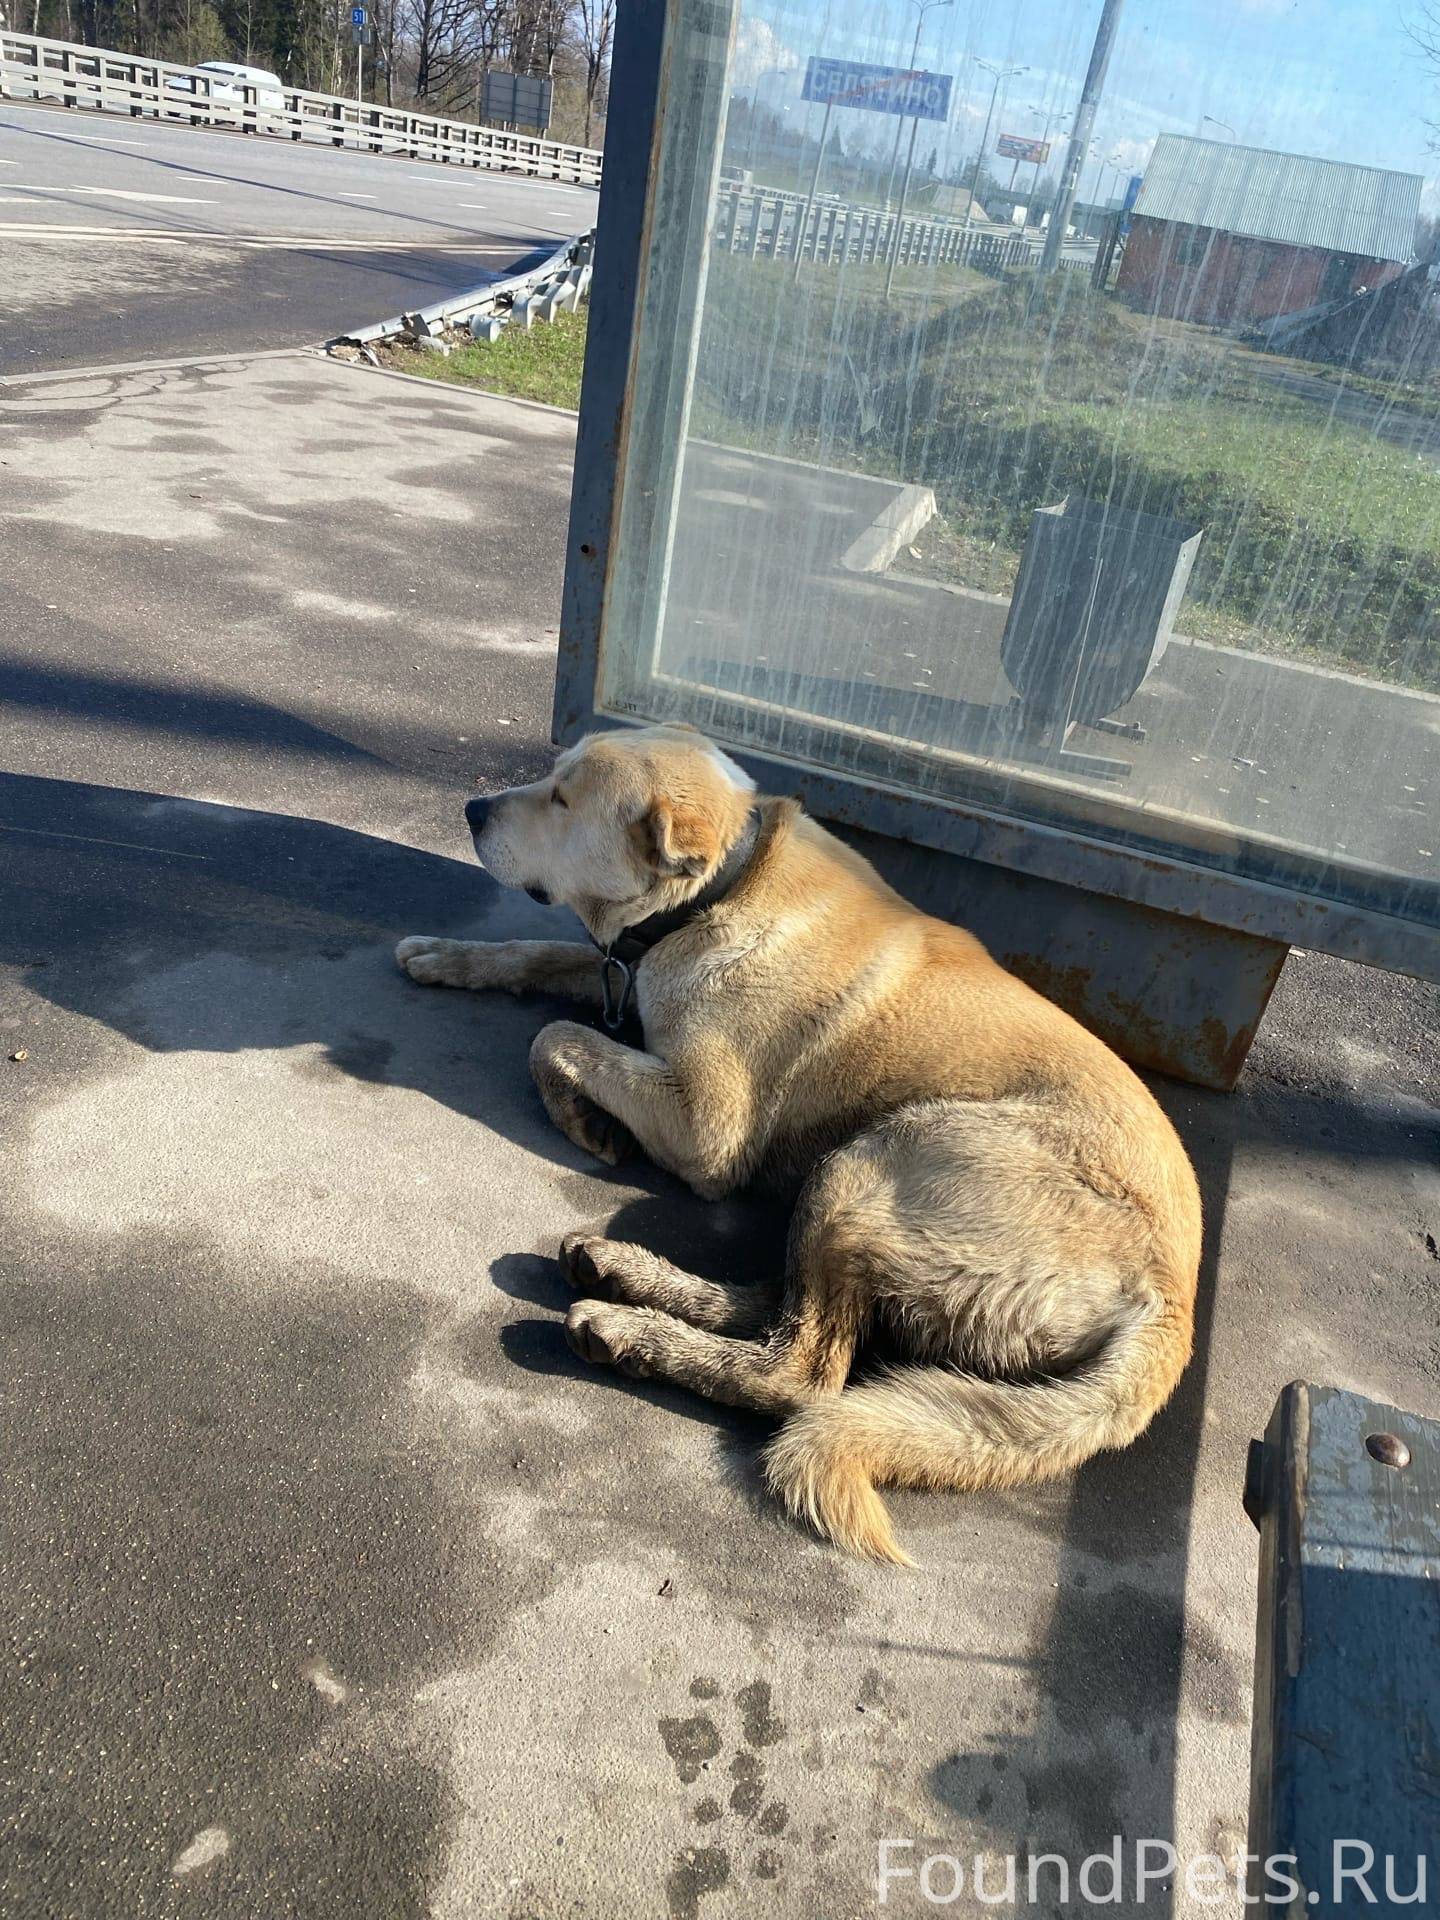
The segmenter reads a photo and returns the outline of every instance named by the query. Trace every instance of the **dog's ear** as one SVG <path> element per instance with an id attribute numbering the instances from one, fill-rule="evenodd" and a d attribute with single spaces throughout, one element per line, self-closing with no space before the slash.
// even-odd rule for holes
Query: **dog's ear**
<path id="1" fill-rule="evenodd" d="M 698 876 L 714 864 L 720 852 L 719 833 L 713 821 L 695 807 L 658 797 L 639 825 L 642 844 L 649 864 L 663 877 Z"/>

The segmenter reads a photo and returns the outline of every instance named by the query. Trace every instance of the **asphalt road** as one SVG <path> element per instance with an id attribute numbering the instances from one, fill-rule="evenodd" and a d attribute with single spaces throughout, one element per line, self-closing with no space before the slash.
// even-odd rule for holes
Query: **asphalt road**
<path id="1" fill-rule="evenodd" d="M 595 190 L 426 162 L 301 146 L 277 140 L 10 103 L 0 109 L 0 250 L 5 260 L 0 375 L 182 354 L 309 343 L 496 277 L 594 223 Z"/>

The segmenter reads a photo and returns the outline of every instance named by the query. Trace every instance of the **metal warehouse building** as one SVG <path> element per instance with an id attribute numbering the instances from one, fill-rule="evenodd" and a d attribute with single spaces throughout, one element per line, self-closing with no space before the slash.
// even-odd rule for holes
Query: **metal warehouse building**
<path id="1" fill-rule="evenodd" d="M 1166 133 L 1158 139 L 1138 197 L 1116 285 L 1137 306 L 1151 312 L 1240 328 L 1313 308 L 1386 284 L 1413 259 L 1422 176 Z"/>

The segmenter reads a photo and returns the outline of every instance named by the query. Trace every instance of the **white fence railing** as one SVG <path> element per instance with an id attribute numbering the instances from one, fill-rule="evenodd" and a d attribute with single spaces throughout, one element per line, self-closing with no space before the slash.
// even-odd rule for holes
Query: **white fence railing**
<path id="1" fill-rule="evenodd" d="M 971 224 L 926 216 L 922 210 L 904 214 L 832 200 L 807 201 L 807 196 L 779 188 L 722 186 L 717 197 L 712 243 L 720 250 L 756 258 L 809 262 L 819 265 L 886 264 L 893 256 L 898 266 L 964 265 L 992 276 L 1037 263 L 1042 250 L 1043 236 L 993 224 Z M 1095 249 L 1075 242 L 1060 264 L 1068 270 L 1090 272 L 1095 262 Z"/>
<path id="2" fill-rule="evenodd" d="M 180 65 L 0 30 L 0 98 L 57 102 L 67 107 L 104 111 L 307 142 L 585 184 L 599 183 L 602 157 L 597 150 L 302 90 L 243 87 L 231 78 Z"/>

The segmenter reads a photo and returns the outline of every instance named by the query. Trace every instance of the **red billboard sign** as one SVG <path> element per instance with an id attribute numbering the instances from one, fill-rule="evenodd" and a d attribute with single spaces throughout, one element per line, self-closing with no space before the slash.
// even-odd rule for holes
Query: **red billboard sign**
<path id="1" fill-rule="evenodd" d="M 1002 133 L 997 137 L 996 150 L 1000 156 L 1027 163 L 1042 164 L 1049 158 L 1050 142 Z"/>

